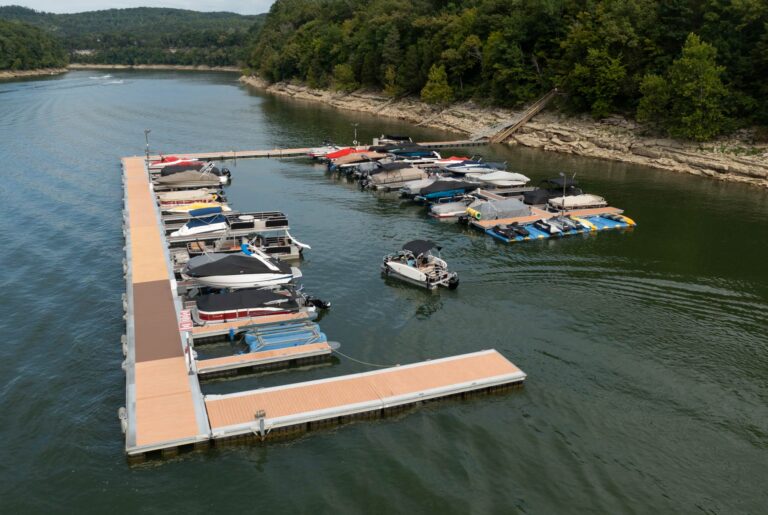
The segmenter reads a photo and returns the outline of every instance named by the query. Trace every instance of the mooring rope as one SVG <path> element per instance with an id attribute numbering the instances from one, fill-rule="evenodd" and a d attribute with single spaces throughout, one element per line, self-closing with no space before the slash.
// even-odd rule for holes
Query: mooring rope
<path id="1" fill-rule="evenodd" d="M 358 363 L 363 365 L 380 368 L 388 368 L 396 366 L 399 366 L 399 364 L 391 365 L 384 365 L 371 363 L 356 359 L 343 353 L 336 349 L 332 351 L 350 360 Z"/>

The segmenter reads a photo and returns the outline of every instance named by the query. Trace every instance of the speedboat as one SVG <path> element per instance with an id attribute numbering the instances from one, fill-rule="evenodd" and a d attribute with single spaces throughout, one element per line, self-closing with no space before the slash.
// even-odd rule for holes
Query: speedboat
<path id="1" fill-rule="evenodd" d="M 193 163 L 198 161 L 192 158 L 176 156 L 161 156 L 159 160 L 154 161 L 150 162 L 149 167 L 150 170 L 158 170 L 163 168 L 167 166 L 178 165 L 183 165 Z"/>
<path id="2" fill-rule="evenodd" d="M 466 194 L 478 188 L 478 184 L 474 184 L 469 182 L 446 178 L 441 178 L 422 188 L 413 197 L 419 201 L 434 201 L 441 198 L 448 198 Z"/>
<path id="3" fill-rule="evenodd" d="M 408 136 L 398 135 L 392 135 L 382 134 L 380 138 L 378 138 L 378 145 L 399 145 L 412 143 L 412 138 Z"/>
<path id="4" fill-rule="evenodd" d="M 325 158 L 328 154 L 336 151 L 340 149 L 340 147 L 331 143 L 332 142 L 324 141 L 323 146 L 310 149 L 307 154 L 310 158 L 317 159 Z"/>
<path id="5" fill-rule="evenodd" d="M 228 177 L 221 177 L 208 173 L 200 171 L 189 170 L 154 179 L 154 183 L 159 187 L 172 189 L 199 188 L 215 188 L 227 183 L 229 179 Z"/>
<path id="6" fill-rule="evenodd" d="M 375 189 L 397 189 L 401 187 L 406 183 L 416 180 L 424 179 L 427 177 L 427 173 L 419 168 L 409 167 L 395 169 L 385 170 L 378 173 L 373 173 L 369 176 L 363 179 L 362 186 Z"/>
<path id="7" fill-rule="evenodd" d="M 190 220 L 180 228 L 169 235 L 172 237 L 189 236 L 203 233 L 226 230 L 229 225 L 227 217 L 222 214 L 222 208 L 220 207 L 210 207 L 189 211 Z"/>
<path id="8" fill-rule="evenodd" d="M 258 287 L 268 287 L 286 284 L 302 276 L 300 270 L 280 261 L 270 258 L 258 251 L 248 251 L 248 253 L 233 254 L 219 253 L 205 254 L 191 258 L 181 272 L 183 278 L 192 279 L 205 286 L 220 288 L 230 288 L 234 289 Z"/>
<path id="9" fill-rule="evenodd" d="M 226 168 L 219 169 L 212 163 L 205 163 L 199 162 L 198 164 L 188 165 L 171 166 L 164 168 L 160 171 L 160 177 L 165 177 L 187 172 L 194 171 L 205 174 L 209 174 L 218 177 L 222 184 L 227 184 L 231 176 L 231 172 Z"/>
<path id="10" fill-rule="evenodd" d="M 439 253 L 440 247 L 430 240 L 414 240 L 405 244 L 398 253 L 388 255 L 383 258 L 382 271 L 384 276 L 395 278 L 430 289 L 435 289 L 440 286 L 455 289 L 459 283 L 458 273 L 454 272 L 449 272 L 447 263 L 437 255 L 432 253 L 433 248 Z"/>
<path id="11" fill-rule="evenodd" d="M 308 313 L 314 313 L 319 309 L 326 309 L 330 307 L 330 303 L 318 300 L 292 289 L 286 289 L 274 290 L 258 288 L 246 288 L 233 291 L 225 291 L 202 295 L 195 298 L 194 318 L 203 323 L 212 322 L 226 322 L 243 319 L 263 316 L 303 312 Z"/>
<path id="12" fill-rule="evenodd" d="M 437 181 L 437 177 L 428 177 L 428 178 L 411 181 L 408 182 L 403 185 L 400 190 L 401 196 L 407 198 L 411 198 L 418 194 L 423 188 L 428 186 L 432 184 Z"/>
<path id="13" fill-rule="evenodd" d="M 493 171 L 488 173 L 470 172 L 466 173 L 465 177 L 469 180 L 498 187 L 506 187 L 523 186 L 529 182 L 530 178 L 522 174 L 518 173 L 503 171 Z"/>

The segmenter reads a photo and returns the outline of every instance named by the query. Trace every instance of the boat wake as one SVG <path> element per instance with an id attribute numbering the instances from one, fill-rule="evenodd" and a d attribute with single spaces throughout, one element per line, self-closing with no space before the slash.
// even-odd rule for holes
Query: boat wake
<path id="1" fill-rule="evenodd" d="M 89 79 L 94 80 L 104 80 L 112 78 L 112 75 L 110 74 L 106 74 L 108 75 L 98 76 L 93 76 L 89 77 Z"/>
<path id="2" fill-rule="evenodd" d="M 124 82 L 124 80 L 115 80 L 113 81 L 109 81 L 102 84 L 104 85 L 110 85 L 123 84 Z"/>

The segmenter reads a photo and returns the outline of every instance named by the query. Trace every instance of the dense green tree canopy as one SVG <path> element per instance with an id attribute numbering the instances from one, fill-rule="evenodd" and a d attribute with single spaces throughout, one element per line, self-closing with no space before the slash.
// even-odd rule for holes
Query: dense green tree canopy
<path id="1" fill-rule="evenodd" d="M 12 22 L 0 20 L 0 70 L 25 70 L 41 68 L 61 67 L 67 64 L 66 54 L 59 42 L 42 30 L 20 22 Z"/>
<path id="2" fill-rule="evenodd" d="M 154 8 L 113 9 L 70 14 L 43 13 L 17 6 L 0 7 L 0 19 L 17 20 L 37 26 L 58 37 L 70 55 L 73 62 L 115 64 L 170 64 L 223 66 L 241 64 L 247 55 L 247 47 L 261 26 L 264 16 L 246 16 L 224 12 L 198 12 L 178 9 Z"/>
<path id="3" fill-rule="evenodd" d="M 600 117 L 614 112 L 634 114 L 645 91 L 658 86 L 658 79 L 643 79 L 649 75 L 669 81 L 669 88 L 682 87 L 696 80 L 689 75 L 673 82 L 673 63 L 684 59 L 683 48 L 692 32 L 712 51 L 705 61 L 715 66 L 722 87 L 709 100 L 730 105 L 731 114 L 743 123 L 768 124 L 768 3 L 764 0 L 500 0 L 276 0 L 249 53 L 248 65 L 269 81 L 300 80 L 322 88 L 332 83 L 339 65 L 346 74 L 345 83 L 380 88 L 393 97 L 402 93 L 420 94 L 430 79 L 432 66 L 443 67 L 451 93 L 457 99 L 473 99 L 498 105 L 515 106 L 529 101 L 558 85 L 565 93 L 566 108 Z M 728 126 L 711 111 L 697 111 L 693 96 L 681 95 L 670 115 L 709 127 L 703 133 L 714 134 Z M 689 131 L 674 131 L 669 132 L 700 138 Z"/>

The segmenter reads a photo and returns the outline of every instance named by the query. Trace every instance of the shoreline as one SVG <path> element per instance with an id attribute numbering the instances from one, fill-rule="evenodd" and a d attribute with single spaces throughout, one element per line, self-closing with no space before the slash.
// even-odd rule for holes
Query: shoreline
<path id="1" fill-rule="evenodd" d="M 223 66 L 213 67 L 206 65 L 178 65 L 146 64 L 128 65 L 120 64 L 94 64 L 72 63 L 68 65 L 68 70 L 108 69 L 115 70 L 173 70 L 196 71 L 208 71 L 231 72 L 243 73 L 241 69 L 235 66 Z"/>
<path id="2" fill-rule="evenodd" d="M 62 74 L 67 72 L 68 68 L 40 68 L 42 69 L 24 70 L 0 70 L 0 79 L 11 79 L 29 77 L 33 77 Z"/>
<path id="3" fill-rule="evenodd" d="M 768 144 L 753 145 L 734 137 L 703 143 L 692 143 L 644 135 L 644 128 L 635 122 L 618 116 L 596 121 L 587 116 L 571 117 L 546 109 L 537 115 L 507 141 L 507 145 L 519 145 L 549 151 L 634 164 L 732 182 L 741 182 L 768 189 Z M 472 102 L 457 103 L 439 111 L 413 97 L 391 99 L 379 92 L 358 90 L 351 93 L 342 93 L 310 88 L 306 86 L 287 83 L 270 84 L 256 76 L 240 76 L 240 82 L 268 93 L 302 100 L 322 103 L 336 108 L 395 118 L 417 125 L 455 132 L 467 136 L 484 134 L 520 113 L 509 109 L 482 107 Z"/>

